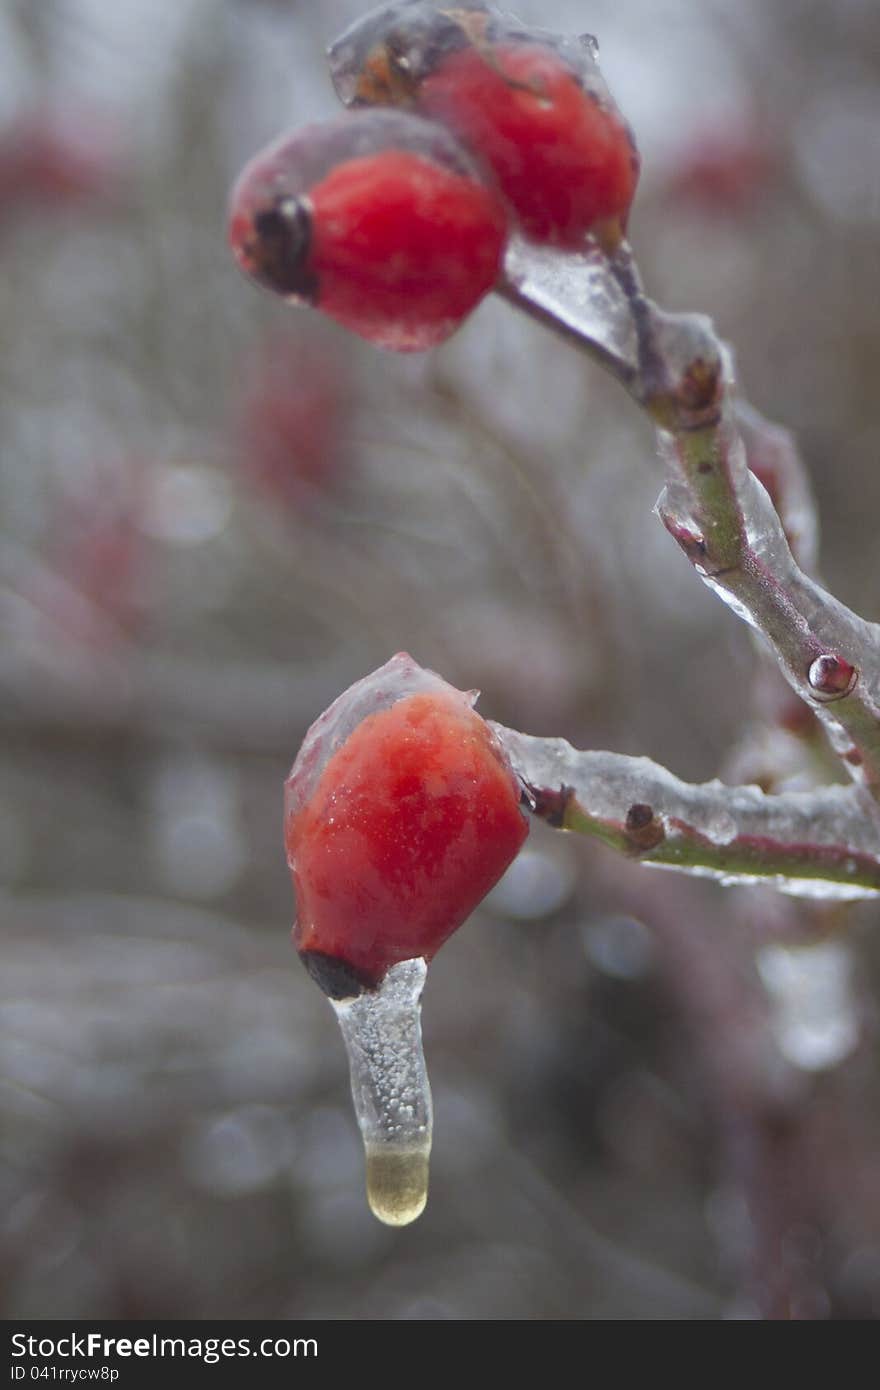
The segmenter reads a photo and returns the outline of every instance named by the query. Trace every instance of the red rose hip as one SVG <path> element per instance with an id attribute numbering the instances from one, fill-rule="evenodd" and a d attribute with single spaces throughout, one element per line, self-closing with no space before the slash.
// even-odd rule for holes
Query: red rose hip
<path id="1" fill-rule="evenodd" d="M 488 725 L 473 711 L 474 694 L 460 692 L 401 653 L 343 694 L 309 730 L 285 787 L 285 840 L 298 898 L 294 939 L 307 969 L 330 997 L 342 1031 L 350 1066 L 352 1097 L 365 1148 L 367 1196 L 376 1217 L 397 1227 L 413 1221 L 426 1205 L 432 1129 L 431 1099 L 421 1042 L 420 1002 L 428 961 L 479 902 L 515 856 L 527 833 L 518 783 Z"/>
<path id="2" fill-rule="evenodd" d="M 450 55 L 423 84 L 419 102 L 420 111 L 444 122 L 489 164 L 506 199 L 515 211 L 525 236 L 536 241 L 575 249 L 588 233 L 616 220 L 623 226 L 635 189 L 637 170 L 628 130 L 618 115 L 579 85 L 577 76 L 556 52 L 539 44 L 495 45 L 489 55 L 475 47 Z"/>
<path id="3" fill-rule="evenodd" d="M 314 306 L 344 326 L 381 347 L 399 352 L 431 348 L 447 338 L 493 287 L 499 277 L 507 232 L 506 215 L 497 193 L 482 181 L 472 163 L 448 133 L 414 116 L 396 112 L 368 112 L 308 128 L 278 141 L 248 164 L 232 194 L 229 240 L 240 267 L 258 282 L 293 301 Z"/>
<path id="4" fill-rule="evenodd" d="M 492 174 L 527 238 L 574 250 L 591 232 L 612 249 L 622 235 L 638 177 L 638 161 L 631 133 L 616 108 L 597 67 L 592 40 L 570 40 L 524 27 L 512 18 L 481 4 L 466 4 L 439 10 L 418 0 L 378 10 L 350 28 L 330 50 L 331 71 L 340 96 L 348 105 L 405 105 L 444 124 Z"/>
<path id="5" fill-rule="evenodd" d="M 461 693 L 402 653 L 344 695 L 310 731 L 287 784 L 286 846 L 297 893 L 296 945 L 308 967 L 332 996 L 374 988 L 392 965 L 417 957 L 428 959 L 466 919 L 513 860 L 528 831 L 520 805 L 520 787 L 488 725 L 473 709 L 473 695 Z"/>

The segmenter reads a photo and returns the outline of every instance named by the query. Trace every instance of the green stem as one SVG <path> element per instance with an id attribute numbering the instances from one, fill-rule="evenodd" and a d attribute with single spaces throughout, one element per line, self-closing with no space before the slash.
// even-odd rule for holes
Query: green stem
<path id="1" fill-rule="evenodd" d="M 687 784 L 650 760 L 606 752 L 574 750 L 565 740 L 537 738 L 492 725 L 527 792 L 533 813 L 551 826 L 597 839 L 613 850 L 641 861 L 727 881 L 762 881 L 794 895 L 835 899 L 869 897 L 880 893 L 880 813 L 872 799 L 856 786 L 833 785 L 811 792 L 768 795 L 755 786 L 729 786 L 718 781 L 702 784 Z"/>

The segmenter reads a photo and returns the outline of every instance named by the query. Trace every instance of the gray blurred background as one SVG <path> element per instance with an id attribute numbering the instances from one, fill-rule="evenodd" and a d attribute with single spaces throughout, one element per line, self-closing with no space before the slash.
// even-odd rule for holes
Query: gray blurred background
<path id="1" fill-rule="evenodd" d="M 329 1007 L 301 970 L 288 940 L 294 905 L 281 844 L 281 786 L 306 727 L 343 688 L 403 648 L 459 686 L 482 688 L 481 712 L 526 731 L 653 757 L 689 779 L 713 777 L 743 730 L 755 668 L 747 633 L 698 582 L 651 512 L 660 485 L 650 430 L 600 371 L 498 302 L 486 302 L 450 344 L 425 356 L 396 359 L 264 294 L 240 278 L 224 245 L 226 191 L 243 162 L 279 130 L 336 113 L 322 49 L 367 4 L 322 0 L 0 0 L 0 892 L 3 944 L 0 1008 L 0 1312 L 7 1318 L 561 1318 L 876 1317 L 880 1312 L 880 1087 L 877 1069 L 877 908 L 812 913 L 768 896 L 648 872 L 536 826 L 520 862 L 430 970 L 424 1024 L 436 1108 L 432 1195 L 424 1218 L 401 1233 L 382 1228 L 368 1212 L 341 1042 Z M 880 356 L 880 10 L 874 0 L 594 0 L 520 0 L 520 17 L 599 36 L 604 71 L 641 144 L 644 171 L 630 231 L 651 292 L 669 307 L 705 310 L 736 347 L 742 386 L 757 407 L 797 431 L 822 505 L 824 574 L 840 599 L 880 619 L 880 421 L 876 385 Z M 787 952 L 761 941 L 820 932 L 820 947 Z"/>

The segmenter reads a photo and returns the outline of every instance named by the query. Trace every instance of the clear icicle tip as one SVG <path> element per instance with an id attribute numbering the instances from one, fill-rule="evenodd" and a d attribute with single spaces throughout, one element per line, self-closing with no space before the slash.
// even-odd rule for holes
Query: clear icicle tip
<path id="1" fill-rule="evenodd" d="M 427 971 L 425 959 L 415 957 L 390 968 L 378 987 L 353 998 L 330 1001 L 338 1018 L 349 1060 L 353 1101 L 365 1149 L 367 1199 L 376 1218 L 390 1226 L 404 1226 L 415 1220 L 426 1206 L 432 1131 L 432 1111 L 430 1089 L 423 1054 L 420 1019 L 422 991 Z"/>

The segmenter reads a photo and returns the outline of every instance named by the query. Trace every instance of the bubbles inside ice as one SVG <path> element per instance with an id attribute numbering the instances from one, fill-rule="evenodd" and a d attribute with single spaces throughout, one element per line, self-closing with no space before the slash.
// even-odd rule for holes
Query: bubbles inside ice
<path id="1" fill-rule="evenodd" d="M 352 1095 L 365 1150 L 367 1198 L 376 1218 L 392 1226 L 407 1225 L 419 1216 L 426 1205 L 432 1130 L 432 1111 L 430 1089 L 423 1055 L 420 1020 L 420 1003 L 427 967 L 423 958 L 414 958 L 391 967 L 377 988 L 353 998 L 331 1001 L 338 1018 L 349 1059 Z"/>

